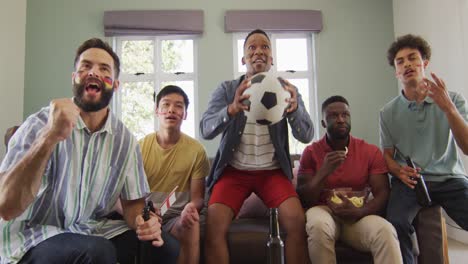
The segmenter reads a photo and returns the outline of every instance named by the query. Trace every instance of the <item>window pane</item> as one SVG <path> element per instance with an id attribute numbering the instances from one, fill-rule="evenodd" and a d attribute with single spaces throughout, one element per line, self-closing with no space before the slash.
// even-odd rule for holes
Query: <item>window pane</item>
<path id="1" fill-rule="evenodd" d="M 299 92 L 301 95 L 308 113 L 309 113 L 310 116 L 310 110 L 309 105 L 310 107 L 309 85 L 309 80 L 307 79 L 288 79 L 289 82 L 298 88 Z M 303 151 L 308 144 L 304 144 L 295 139 L 293 136 L 289 126 L 288 125 L 289 131 L 289 143 L 290 153 L 293 154 L 302 154 Z M 313 124 L 316 125 L 318 124 Z"/>
<path id="2" fill-rule="evenodd" d="M 189 106 L 187 110 L 187 116 L 186 120 L 183 121 L 181 129 L 184 133 L 194 138 L 195 138 L 195 131 L 196 125 L 195 127 L 194 94 L 194 82 L 192 81 L 178 81 L 176 82 L 164 82 L 161 84 L 161 88 L 165 87 L 167 85 L 174 85 L 178 86 L 184 90 L 184 91 L 187 95 L 189 99 Z"/>
<path id="3" fill-rule="evenodd" d="M 154 132 L 154 102 L 153 100 L 154 86 L 153 82 L 127 82 L 121 84 L 122 94 L 122 121 L 133 133 L 138 140 L 150 133 Z"/>
<path id="4" fill-rule="evenodd" d="M 238 39 L 237 41 L 238 57 L 237 62 L 238 68 L 238 72 L 246 72 L 247 70 L 245 65 L 243 65 L 241 61 L 243 56 L 244 51 L 243 49 L 244 39 Z"/>
<path id="5" fill-rule="evenodd" d="M 154 71 L 153 61 L 154 53 L 154 45 L 153 41 L 146 40 L 144 41 L 122 41 L 121 67 L 121 71 L 124 73 L 134 74 L 137 73 L 153 73 Z"/>
<path id="6" fill-rule="evenodd" d="M 280 71 L 294 70 L 297 71 L 308 71 L 307 43 L 306 39 L 277 39 L 276 44 L 276 58 L 277 70 Z"/>
<path id="7" fill-rule="evenodd" d="M 309 80 L 307 79 L 288 79 L 289 82 L 298 88 L 298 90 L 301 95 L 304 102 L 306 108 L 309 113 L 310 113 L 310 108 L 309 110 L 310 104 L 309 85 Z"/>
<path id="8" fill-rule="evenodd" d="M 193 44 L 193 40 L 163 40 L 161 42 L 162 48 L 161 52 L 162 56 L 162 70 L 169 73 L 180 72 L 192 73 L 194 68 L 193 64 L 194 64 Z"/>

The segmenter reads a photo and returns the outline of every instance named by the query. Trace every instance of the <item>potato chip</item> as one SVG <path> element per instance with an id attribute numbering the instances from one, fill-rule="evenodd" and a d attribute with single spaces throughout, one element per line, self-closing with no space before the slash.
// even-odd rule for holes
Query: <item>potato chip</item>
<path id="1" fill-rule="evenodd" d="M 364 203 L 364 197 L 359 197 L 353 196 L 355 197 L 348 198 L 353 204 L 356 207 L 362 207 Z"/>
<path id="2" fill-rule="evenodd" d="M 343 202 L 335 193 L 331 198 L 330 200 L 334 203 L 337 204 L 341 204 Z"/>

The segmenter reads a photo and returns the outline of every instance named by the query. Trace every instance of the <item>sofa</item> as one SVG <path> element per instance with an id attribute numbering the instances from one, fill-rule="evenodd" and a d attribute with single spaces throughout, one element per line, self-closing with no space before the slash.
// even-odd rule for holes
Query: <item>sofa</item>
<path id="1" fill-rule="evenodd" d="M 227 238 L 230 255 L 230 263 L 235 264 L 257 264 L 266 262 L 266 244 L 269 232 L 269 211 L 260 199 L 253 193 L 244 203 L 237 217 L 233 221 L 230 227 Z M 431 207 L 422 209 L 418 214 L 413 223 L 415 227 L 417 236 L 418 246 L 415 250 L 417 257 L 417 263 L 422 264 L 441 264 L 445 262 L 447 238 L 445 232 L 445 224 L 440 206 L 433 206 Z M 336 247 L 337 262 L 345 264 L 358 264 L 373 263 L 373 259 L 371 253 L 357 251 L 338 241 Z M 292 164 L 301 157 L 298 155 L 292 155 Z M 284 240 L 287 234 L 282 231 L 281 236 Z M 203 263 L 203 251 L 202 254 L 202 259 L 201 263 Z"/>
<path id="2" fill-rule="evenodd" d="M 233 221 L 230 227 L 227 238 L 230 255 L 230 263 L 235 264 L 257 264 L 266 262 L 266 244 L 269 232 L 269 211 L 260 199 L 253 193 L 244 203 L 237 217 Z M 413 223 L 416 230 L 419 252 L 417 259 L 419 264 L 432 264 L 447 263 L 447 240 L 445 230 L 445 223 L 440 206 L 434 206 L 422 209 L 418 214 Z M 337 263 L 359 264 L 373 263 L 371 254 L 354 250 L 342 243 L 338 242 L 336 246 Z M 7 130 L 4 139 L 5 146 L 18 127 L 14 127 Z M 200 263 L 204 263 L 204 258 L 203 243 L 201 243 L 202 250 Z M 291 158 L 291 163 L 299 159 L 300 155 L 293 155 Z M 284 241 L 287 234 L 282 231 L 281 236 Z M 202 230 L 201 238 L 203 241 L 204 235 Z M 201 213 L 206 213 L 206 207 Z"/>
<path id="3" fill-rule="evenodd" d="M 264 263 L 266 259 L 266 243 L 269 232 L 269 219 L 267 215 L 268 211 L 265 206 L 255 205 L 250 205 L 249 212 L 245 212 L 245 215 L 241 215 L 232 222 L 228 234 L 228 245 L 230 253 L 230 263 L 248 264 L 251 263 Z M 444 263 L 445 256 L 444 247 L 446 240 L 446 236 L 443 231 L 444 227 L 444 222 L 440 206 L 434 206 L 421 210 L 414 221 L 417 237 L 419 249 L 418 263 L 423 264 L 433 264 Z M 340 242 L 336 244 L 337 263 L 341 263 L 356 264 L 373 263 L 372 255 L 369 253 L 357 251 Z M 281 235 L 284 241 L 286 234 L 281 231 Z M 264 212 L 263 217 L 258 214 Z M 258 210 L 254 214 L 254 210 Z"/>

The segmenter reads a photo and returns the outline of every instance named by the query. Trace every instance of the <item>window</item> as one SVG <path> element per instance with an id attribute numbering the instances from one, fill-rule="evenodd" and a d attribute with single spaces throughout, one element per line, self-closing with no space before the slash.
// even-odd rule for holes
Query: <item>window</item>
<path id="1" fill-rule="evenodd" d="M 274 33 L 269 36 L 271 41 L 274 63 L 270 71 L 275 73 L 289 81 L 298 88 L 300 94 L 301 94 L 307 110 L 310 115 L 315 127 L 315 139 L 318 139 L 318 111 L 315 72 L 314 33 Z M 246 72 L 246 67 L 240 62 L 243 55 L 243 44 L 247 33 L 237 33 L 233 35 L 234 47 L 234 77 L 238 78 Z M 289 130 L 289 144 L 291 154 L 302 154 L 303 151 L 307 144 L 303 144 L 295 139 Z"/>
<path id="2" fill-rule="evenodd" d="M 121 60 L 120 88 L 114 95 L 112 106 L 113 111 L 135 135 L 139 139 L 150 133 L 154 132 L 158 127 L 158 121 L 155 117 L 155 104 L 152 93 L 157 92 L 166 85 L 171 84 L 181 87 L 187 94 L 189 98 L 189 103 L 187 119 L 182 124 L 182 131 L 195 138 L 198 132 L 196 128 L 195 111 L 197 111 L 196 88 L 197 84 L 196 59 L 196 41 L 194 37 L 176 36 L 157 36 L 155 37 L 115 37 L 113 41 L 114 47 Z"/>

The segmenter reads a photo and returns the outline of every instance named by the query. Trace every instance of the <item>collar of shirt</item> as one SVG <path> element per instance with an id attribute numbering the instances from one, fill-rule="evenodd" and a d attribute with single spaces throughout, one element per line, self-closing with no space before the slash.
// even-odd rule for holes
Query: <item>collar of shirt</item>
<path id="1" fill-rule="evenodd" d="M 116 123 L 118 123 L 113 120 L 115 117 L 112 112 L 113 111 L 108 110 L 108 113 L 106 121 L 103 127 L 98 131 L 95 132 L 97 133 L 101 133 L 106 132 L 110 134 L 114 134 L 112 132 L 115 127 Z M 86 126 L 86 125 L 81 117 L 82 116 L 78 116 L 77 124 L 75 129 L 80 130 L 86 130 L 86 132 L 90 133 L 90 131 Z"/>
<path id="2" fill-rule="evenodd" d="M 417 104 L 416 101 L 412 101 L 408 100 L 404 94 L 404 91 L 402 90 L 401 89 L 400 96 L 401 99 L 410 110 L 415 111 L 423 109 L 424 105 L 430 104 L 434 103 L 433 99 L 428 96 L 425 97 L 424 102 L 423 104 Z"/>

